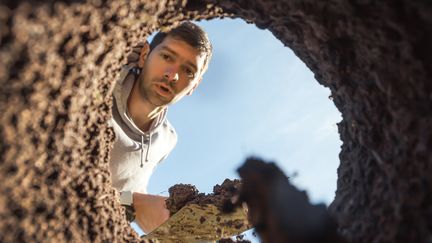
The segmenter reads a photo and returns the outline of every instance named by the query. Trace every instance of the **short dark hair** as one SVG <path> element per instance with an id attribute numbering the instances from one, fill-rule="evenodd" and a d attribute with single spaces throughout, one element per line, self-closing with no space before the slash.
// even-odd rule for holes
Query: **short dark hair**
<path id="1" fill-rule="evenodd" d="M 150 44 L 150 52 L 158 45 L 163 42 L 164 39 L 168 36 L 184 41 L 197 50 L 201 53 L 205 55 L 204 63 L 201 74 L 208 68 L 209 61 L 212 55 L 212 46 L 208 37 L 207 33 L 200 27 L 192 22 L 187 21 L 182 23 L 176 27 L 166 32 L 161 31 L 156 34 Z"/>

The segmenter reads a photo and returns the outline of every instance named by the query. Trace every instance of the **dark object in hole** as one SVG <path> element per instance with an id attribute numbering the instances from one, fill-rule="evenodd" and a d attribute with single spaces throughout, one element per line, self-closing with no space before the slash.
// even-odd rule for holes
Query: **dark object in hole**
<path id="1" fill-rule="evenodd" d="M 288 179 L 280 169 L 273 163 L 268 163 L 256 158 L 249 158 L 238 170 L 243 183 L 240 193 L 240 201 L 246 202 L 248 206 L 250 222 L 254 225 L 257 232 L 264 243 L 284 243 L 288 242 L 305 243 L 341 243 L 345 242 L 337 233 L 337 226 L 335 222 L 328 213 L 324 205 L 311 205 L 305 192 L 300 191 L 290 184 Z"/>

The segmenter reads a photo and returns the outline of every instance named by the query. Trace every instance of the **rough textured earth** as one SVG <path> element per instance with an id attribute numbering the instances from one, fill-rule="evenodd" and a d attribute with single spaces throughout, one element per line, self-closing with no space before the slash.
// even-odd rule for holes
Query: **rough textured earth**
<path id="1" fill-rule="evenodd" d="M 167 207 L 171 215 L 175 214 L 178 211 L 183 207 L 190 204 L 196 204 L 200 205 L 211 204 L 216 206 L 219 210 L 223 211 L 227 211 L 227 207 L 232 207 L 231 201 L 233 197 L 238 195 L 240 190 L 241 184 L 240 180 L 236 179 L 235 180 L 225 179 L 223 183 L 219 185 L 214 186 L 212 194 L 199 193 L 195 186 L 188 184 L 178 184 L 173 186 L 169 188 L 169 197 L 166 201 Z"/>
<path id="2" fill-rule="evenodd" d="M 340 232 L 352 242 L 429 242 L 432 234 L 432 40 L 432 3 L 424 0 L 340 0 L 324 1 L 302 0 L 269 0 L 141 1 L 137 0 L 121 1 L 84 0 L 78 1 L 17 1 L 6 0 L 0 2 L 0 111 L 0 176 L 3 180 L 0 189 L 0 242 L 130 242 L 139 241 L 123 217 L 116 193 L 111 189 L 107 164 L 114 133 L 105 125 L 110 116 L 111 94 L 114 82 L 131 46 L 157 28 L 164 28 L 183 19 L 200 19 L 227 16 L 238 17 L 270 31 L 311 69 L 319 83 L 330 88 L 332 100 L 342 114 L 343 119 L 338 126 L 342 142 L 338 172 L 338 186 L 335 199 L 330 208 L 338 223 Z"/>
<path id="3" fill-rule="evenodd" d="M 176 213 L 190 201 L 194 200 L 199 194 L 199 192 L 195 186 L 190 184 L 177 184 L 169 188 L 169 198 L 165 201 L 166 203 L 167 208 L 170 212 L 170 216 Z"/>
<path id="4" fill-rule="evenodd" d="M 317 205 L 311 205 L 305 192 L 297 189 L 289 183 L 288 179 L 280 169 L 273 163 L 266 163 L 258 159 L 249 158 L 238 170 L 243 182 L 239 197 L 239 202 L 246 202 L 248 206 L 249 219 L 263 243 L 343 243 L 347 242 L 337 233 L 337 225 L 334 219 L 328 213 L 325 205 L 321 204 Z"/>

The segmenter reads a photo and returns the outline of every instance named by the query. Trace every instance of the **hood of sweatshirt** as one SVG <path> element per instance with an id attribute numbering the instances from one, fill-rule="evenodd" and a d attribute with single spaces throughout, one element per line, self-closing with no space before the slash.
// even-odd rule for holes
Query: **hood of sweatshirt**
<path id="1" fill-rule="evenodd" d="M 127 105 L 127 101 L 132 89 L 134 84 L 138 77 L 140 73 L 140 69 L 134 68 L 124 67 L 121 72 L 119 82 L 117 82 L 113 91 L 114 103 L 113 105 L 116 109 L 121 118 L 122 121 L 127 127 L 130 132 L 129 134 L 132 139 L 136 141 L 141 143 L 141 168 L 144 162 L 147 162 L 151 144 L 152 135 L 159 127 L 165 121 L 167 112 L 167 108 L 162 111 L 157 118 L 152 121 L 149 131 L 145 132 L 138 128 L 132 119 L 128 114 Z M 144 141 L 148 141 L 147 149 L 144 151 Z"/>

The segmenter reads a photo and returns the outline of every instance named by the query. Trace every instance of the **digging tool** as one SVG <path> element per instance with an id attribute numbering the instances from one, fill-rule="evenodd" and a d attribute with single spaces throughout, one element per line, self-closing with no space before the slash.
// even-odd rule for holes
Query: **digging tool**
<path id="1" fill-rule="evenodd" d="M 160 226 L 149 234 L 143 237 L 145 239 L 150 239 L 154 242 L 172 243 L 170 242 L 187 243 L 210 242 L 218 240 L 222 238 L 226 238 L 237 235 L 251 228 L 251 226 L 247 219 L 247 210 L 246 206 L 236 208 L 234 212 L 230 213 L 224 213 L 214 205 L 210 204 L 205 205 L 191 204 L 181 209 Z"/>

